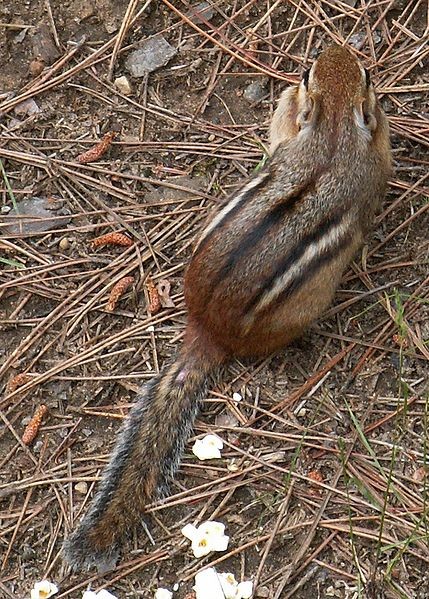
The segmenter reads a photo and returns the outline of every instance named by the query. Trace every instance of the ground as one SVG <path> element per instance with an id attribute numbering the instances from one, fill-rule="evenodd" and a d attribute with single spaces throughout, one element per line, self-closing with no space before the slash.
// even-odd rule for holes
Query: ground
<path id="1" fill-rule="evenodd" d="M 429 598 L 428 487 L 428 290 L 427 91 L 427 8 L 422 0 L 322 2 L 214 1 L 205 22 L 188 16 L 187 2 L 120 2 L 113 0 L 3 1 L 0 10 L 0 183 L 1 194 L 0 283 L 0 418 L 0 596 L 27 598 L 34 583 L 47 577 L 59 587 L 58 597 L 80 598 L 84 589 L 106 587 L 118 597 L 153 597 L 154 589 L 180 583 L 174 598 L 190 597 L 195 573 L 209 565 L 255 583 L 255 596 L 273 599 L 318 597 Z M 120 426 L 140 385 L 153 376 L 178 350 L 184 328 L 183 274 L 194 242 L 209 213 L 265 158 L 268 122 L 281 89 L 298 78 L 322 48 L 332 41 L 347 41 L 370 72 L 391 125 L 394 166 L 388 193 L 368 243 L 345 275 L 333 306 L 297 343 L 264 361 L 233 362 L 209 393 L 193 434 L 216 433 L 225 441 L 222 459 L 200 464 L 188 446 L 170 499 L 149 507 L 145 526 L 128 541 L 117 569 L 99 576 L 91 572 L 70 573 L 61 560 L 61 544 L 86 508 Z M 228 551 L 195 560 L 180 531 L 185 524 L 211 519 L 225 523 L 230 540 Z M 157 33 L 179 51 L 165 65 L 144 77 L 132 77 L 125 64 L 132 52 Z M 35 439 L 27 445 L 22 442 L 24 429 L 41 403 L 49 407 Z M 77 158 L 111 131 L 115 140 L 95 162 L 83 164 Z M 126 233 L 133 245 L 93 247 L 91 240 L 111 231 Z M 126 275 L 134 280 L 112 311 L 105 309 L 111 288 Z M 151 283 L 171 286 L 159 311 L 154 310 Z M 125 75 L 131 86 L 129 96 L 119 92 L 113 81 Z M 11 225 L 17 208 L 25 229 Z"/>

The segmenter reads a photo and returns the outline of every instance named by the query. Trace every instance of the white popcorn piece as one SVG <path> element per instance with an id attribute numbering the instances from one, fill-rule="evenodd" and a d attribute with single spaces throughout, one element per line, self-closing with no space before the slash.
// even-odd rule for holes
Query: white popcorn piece
<path id="1" fill-rule="evenodd" d="M 194 589 L 196 593 L 196 599 L 251 599 L 253 590 L 253 583 L 249 581 L 238 583 L 233 574 L 229 573 L 217 573 L 214 568 L 208 568 L 198 573 L 195 577 L 195 584 Z"/>
<path id="2" fill-rule="evenodd" d="M 236 580 L 234 575 L 230 573 L 219 573 L 218 576 L 220 580 L 225 599 L 250 599 L 252 596 L 253 588 L 253 584 L 251 581 L 247 581 L 239 583 Z"/>
<path id="3" fill-rule="evenodd" d="M 207 521 L 200 524 L 198 528 L 190 524 L 186 525 L 181 531 L 183 535 L 191 541 L 191 547 L 195 557 L 198 558 L 207 555 L 212 551 L 222 552 L 228 549 L 229 537 L 224 534 L 225 526 L 221 523 L 214 521 Z"/>
<path id="4" fill-rule="evenodd" d="M 218 576 L 220 580 L 225 599 L 237 599 L 238 595 L 237 596 L 238 588 L 238 583 L 235 578 L 233 574 L 229 573 L 219 573 Z"/>
<path id="5" fill-rule="evenodd" d="M 117 597 L 105 589 L 103 589 L 97 592 L 96 592 L 89 590 L 85 591 L 82 596 L 82 599 L 118 599 Z"/>
<path id="6" fill-rule="evenodd" d="M 33 588 L 30 592 L 30 599 L 47 599 L 58 593 L 58 587 L 54 584 L 47 580 L 43 580 L 39 582 L 36 582 Z"/>
<path id="7" fill-rule="evenodd" d="M 173 593 L 168 590 L 164 588 L 158 588 L 155 593 L 154 598 L 155 599 L 172 599 L 173 595 Z"/>
<path id="8" fill-rule="evenodd" d="M 240 393 L 236 392 L 234 392 L 232 397 L 233 401 L 238 402 L 242 401 L 243 398 L 242 397 Z"/>
<path id="9" fill-rule="evenodd" d="M 253 583 L 250 581 L 245 581 L 238 584 L 238 589 L 239 597 L 242 599 L 251 599 L 253 592 Z"/>
<path id="10" fill-rule="evenodd" d="M 119 599 L 114 595 L 110 593 L 110 592 L 105 589 L 101 589 L 103 590 L 98 591 L 97 595 L 97 599 Z"/>
<path id="11" fill-rule="evenodd" d="M 213 568 L 208 568 L 197 573 L 195 577 L 195 586 L 193 587 L 196 595 L 196 599 L 225 599 L 224 593 L 222 589 L 221 583 L 215 569 Z"/>
<path id="12" fill-rule="evenodd" d="M 221 451 L 219 451 L 223 449 L 223 441 L 217 435 L 208 434 L 202 439 L 197 439 L 192 447 L 192 451 L 196 457 L 201 460 L 213 459 L 217 458 L 221 458 Z"/>

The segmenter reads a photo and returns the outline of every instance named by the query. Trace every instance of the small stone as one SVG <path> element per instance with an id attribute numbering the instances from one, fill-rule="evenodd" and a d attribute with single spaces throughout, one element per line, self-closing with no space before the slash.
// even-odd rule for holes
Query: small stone
<path id="1" fill-rule="evenodd" d="M 240 468 L 238 464 L 236 463 L 235 459 L 232 459 L 227 462 L 227 470 L 231 472 L 237 472 Z"/>
<path id="2" fill-rule="evenodd" d="M 70 245 L 70 241 L 66 238 L 62 238 L 59 242 L 59 249 L 62 251 L 66 251 L 69 249 Z"/>
<path id="3" fill-rule="evenodd" d="M 151 72 L 167 64 L 172 57 L 177 53 L 177 49 L 172 46 L 161 36 L 156 36 L 144 42 L 140 48 L 132 52 L 128 57 L 125 63 L 126 67 L 134 77 L 142 77 Z"/>
<path id="4" fill-rule="evenodd" d="M 36 442 L 33 446 L 33 453 L 40 453 L 40 452 L 42 449 L 43 445 L 43 441 L 41 440 L 37 441 Z"/>
<path id="5" fill-rule="evenodd" d="M 1 213 L 3 214 L 7 214 L 11 211 L 11 207 L 7 205 L 5 205 L 1 207 Z"/>
<path id="6" fill-rule="evenodd" d="M 132 92 L 132 88 L 130 83 L 127 77 L 125 76 L 120 76 L 114 80 L 114 85 L 117 90 L 122 94 L 126 96 L 130 96 Z"/>
<path id="7" fill-rule="evenodd" d="M 246 87 L 243 93 L 244 98 L 251 103 L 258 102 L 264 97 L 267 92 L 265 86 L 259 81 L 255 81 Z"/>
<path id="8" fill-rule="evenodd" d="M 106 31 L 110 35 L 114 33 L 119 29 L 120 25 L 116 19 L 112 17 L 113 18 L 106 19 L 104 22 L 104 27 Z"/>
<path id="9" fill-rule="evenodd" d="M 22 551 L 21 556 L 24 561 L 28 561 L 32 560 L 36 556 L 36 552 L 35 551 L 30 545 L 26 544 L 22 546 Z"/>
<path id="10" fill-rule="evenodd" d="M 39 58 L 35 58 L 30 62 L 29 67 L 29 72 L 31 76 L 35 78 L 36 77 L 40 75 L 45 67 L 45 62 L 43 59 Z"/>
<path id="11" fill-rule="evenodd" d="M 366 32 L 361 31 L 354 34 L 349 38 L 348 43 L 353 47 L 358 50 L 362 49 L 365 44 L 366 40 L 367 37 Z"/>
<path id="12" fill-rule="evenodd" d="M 242 401 L 242 397 L 240 393 L 236 392 L 234 392 L 232 397 L 233 401 L 238 402 Z"/>
<path id="13" fill-rule="evenodd" d="M 340 1 L 346 4 L 351 7 L 355 7 L 357 3 L 357 0 L 342 0 Z"/>
<path id="14" fill-rule="evenodd" d="M 76 492 L 77 492 L 83 495 L 87 493 L 88 487 L 87 483 L 83 481 L 76 484 L 75 487 Z"/>
<path id="15" fill-rule="evenodd" d="M 203 24 L 205 20 L 209 21 L 214 15 L 214 11 L 211 5 L 208 2 L 204 1 L 196 5 L 192 6 L 186 15 L 193 23 L 198 24 Z"/>
<path id="16" fill-rule="evenodd" d="M 31 98 L 30 98 L 20 103 L 15 106 L 14 111 L 16 115 L 25 117 L 34 115 L 41 112 L 41 110 L 35 101 Z"/>
<path id="17" fill-rule="evenodd" d="M 44 64 L 49 65 L 53 64 L 56 61 L 60 54 L 53 38 L 50 26 L 46 23 L 40 23 L 33 32 L 32 39 L 32 45 L 33 57 L 44 62 Z"/>

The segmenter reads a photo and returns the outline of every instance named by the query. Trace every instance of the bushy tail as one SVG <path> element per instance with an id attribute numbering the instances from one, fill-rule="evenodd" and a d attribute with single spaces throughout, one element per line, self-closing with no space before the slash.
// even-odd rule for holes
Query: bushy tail
<path id="1" fill-rule="evenodd" d="M 104 471 L 99 488 L 90 507 L 78 527 L 64 543 L 63 553 L 66 560 L 75 570 L 85 566 L 96 566 L 99 571 L 104 571 L 113 567 L 116 562 L 121 539 L 126 531 L 138 521 L 147 504 L 168 492 L 169 483 L 178 467 L 184 446 L 192 431 L 195 418 L 207 388 L 209 375 L 219 363 L 212 355 L 210 359 L 204 358 L 195 348 L 190 352 L 185 352 L 178 356 L 175 362 L 149 383 L 138 397 L 120 433 L 109 464 Z"/>

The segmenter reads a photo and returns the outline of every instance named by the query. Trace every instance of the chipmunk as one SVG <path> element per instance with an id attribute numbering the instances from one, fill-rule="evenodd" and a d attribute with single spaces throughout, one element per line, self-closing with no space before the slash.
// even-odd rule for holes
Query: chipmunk
<path id="1" fill-rule="evenodd" d="M 262 170 L 248 179 L 217 213 L 199 237 L 185 277 L 185 298 L 188 311 L 188 320 L 182 348 L 175 360 L 144 388 L 127 418 L 92 504 L 77 529 L 64 544 L 65 560 L 74 568 L 94 565 L 101 571 L 113 567 L 125 532 L 138 522 L 148 503 L 167 494 L 185 445 L 193 429 L 193 423 L 212 377 L 219 367 L 236 357 L 263 356 L 285 346 L 302 333 L 323 311 L 331 301 L 344 270 L 363 241 L 385 192 L 391 161 L 387 119 L 378 103 L 368 74 L 349 50 L 338 45 L 324 50 L 298 84 L 283 92 L 272 120 L 270 135 L 271 156 Z"/>

